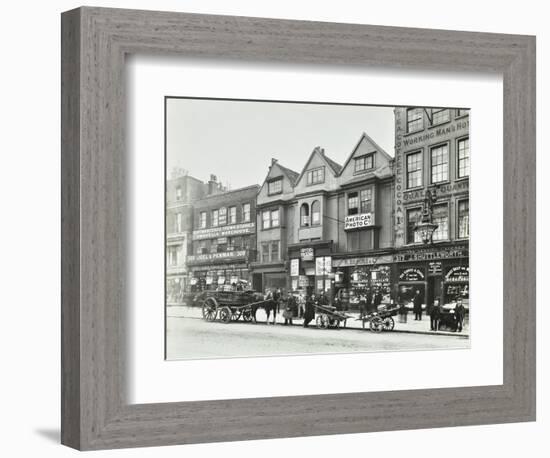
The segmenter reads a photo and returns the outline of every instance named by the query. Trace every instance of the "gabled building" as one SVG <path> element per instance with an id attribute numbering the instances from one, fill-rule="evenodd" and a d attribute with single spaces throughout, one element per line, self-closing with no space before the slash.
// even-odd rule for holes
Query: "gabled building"
<path id="1" fill-rule="evenodd" d="M 268 172 L 258 192 L 256 201 L 257 241 L 257 254 L 255 262 L 252 264 L 253 272 L 252 278 L 253 288 L 258 291 L 264 291 L 268 288 L 283 288 L 288 291 L 288 266 L 286 253 L 288 245 L 293 242 L 294 227 L 296 222 L 291 210 L 294 198 L 294 190 L 299 174 L 279 163 L 276 159 L 272 159 Z"/>

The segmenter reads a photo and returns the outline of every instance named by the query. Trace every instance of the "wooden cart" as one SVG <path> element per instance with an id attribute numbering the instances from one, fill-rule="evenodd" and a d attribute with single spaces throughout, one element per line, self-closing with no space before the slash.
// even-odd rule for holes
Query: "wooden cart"
<path id="1" fill-rule="evenodd" d="M 318 328 L 323 329 L 334 328 L 336 329 L 341 327 L 345 328 L 347 319 L 353 317 L 337 310 L 336 307 L 327 305 L 321 305 L 315 304 L 316 320 L 316 324 Z"/>
<path id="2" fill-rule="evenodd" d="M 387 306 L 382 308 L 377 311 L 370 313 L 357 319 L 363 322 L 362 323 L 363 328 L 365 329 L 368 323 L 370 330 L 374 332 L 391 331 L 395 328 L 395 321 L 393 317 L 398 314 L 399 307 L 393 306 Z"/>

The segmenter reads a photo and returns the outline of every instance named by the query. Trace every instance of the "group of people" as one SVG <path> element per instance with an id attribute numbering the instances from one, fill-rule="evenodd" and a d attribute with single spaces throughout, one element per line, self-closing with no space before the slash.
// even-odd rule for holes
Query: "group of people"
<path id="1" fill-rule="evenodd" d="M 466 309 L 465 308 L 460 297 L 456 299 L 456 303 L 450 314 L 453 317 L 451 321 L 446 320 L 444 324 L 450 325 L 453 331 L 462 332 Z M 438 299 L 434 299 L 433 303 L 427 306 L 427 314 L 430 318 L 430 329 L 433 331 L 439 331 L 442 323 L 442 309 Z M 419 291 L 417 290 L 413 299 L 413 312 L 415 316 L 415 321 L 422 320 L 422 307 L 423 299 Z"/>
<path id="2" fill-rule="evenodd" d="M 264 295 L 264 300 L 268 302 L 264 308 L 267 316 L 267 323 L 269 324 L 270 317 L 272 314 L 272 323 L 275 325 L 276 315 L 280 313 L 281 309 L 283 310 L 284 325 L 292 325 L 295 317 L 303 320 L 303 326 L 308 327 L 311 321 L 315 319 L 315 305 L 329 305 L 329 300 L 325 292 L 318 295 L 313 294 L 309 295 L 303 293 L 298 295 L 288 294 L 286 297 L 280 287 L 279 288 L 267 289 Z"/>

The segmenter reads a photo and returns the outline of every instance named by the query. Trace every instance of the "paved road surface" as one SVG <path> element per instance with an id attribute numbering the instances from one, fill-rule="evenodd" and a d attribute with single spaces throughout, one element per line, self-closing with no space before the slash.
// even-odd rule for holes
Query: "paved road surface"
<path id="1" fill-rule="evenodd" d="M 470 340 L 455 336 L 414 334 L 390 332 L 376 333 L 356 329 L 320 330 L 313 327 L 306 329 L 300 326 L 267 325 L 236 322 L 226 324 L 219 322 L 207 322 L 201 319 L 169 316 L 167 320 L 167 359 L 214 358 L 221 357 L 254 356 L 324 353 L 341 353 L 373 351 L 425 350 L 460 348 L 469 348 Z"/>

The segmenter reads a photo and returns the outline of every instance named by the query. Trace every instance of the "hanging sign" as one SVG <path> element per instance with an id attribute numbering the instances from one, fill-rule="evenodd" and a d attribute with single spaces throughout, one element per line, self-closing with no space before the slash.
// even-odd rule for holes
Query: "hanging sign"
<path id="1" fill-rule="evenodd" d="M 314 250 L 311 246 L 306 248 L 301 248 L 300 251 L 300 257 L 302 261 L 313 261 L 314 259 Z"/>
<path id="2" fill-rule="evenodd" d="M 353 215 L 345 217 L 344 226 L 344 230 L 360 229 L 361 228 L 371 226 L 375 223 L 373 221 L 372 213 L 362 213 L 364 214 Z"/>

